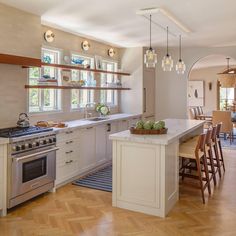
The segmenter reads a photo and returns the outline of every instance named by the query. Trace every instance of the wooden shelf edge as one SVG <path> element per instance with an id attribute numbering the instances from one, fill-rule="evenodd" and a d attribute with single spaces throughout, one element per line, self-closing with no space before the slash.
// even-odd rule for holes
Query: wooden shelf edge
<path id="1" fill-rule="evenodd" d="M 112 74 L 124 76 L 130 76 L 130 73 L 124 72 L 115 72 L 102 70 L 87 68 L 85 68 L 73 65 L 54 64 L 51 64 L 42 62 L 41 65 L 44 66 L 55 67 L 63 69 L 68 69 L 81 70 L 88 71 L 96 73 L 101 73 Z"/>
<path id="2" fill-rule="evenodd" d="M 68 86 L 64 86 L 48 85 L 25 85 L 25 88 L 28 89 L 32 88 L 43 89 L 79 89 L 84 90 L 82 89 L 91 90 L 131 90 L 131 88 L 122 88 L 106 87 L 82 87 Z"/>
<path id="3" fill-rule="evenodd" d="M 41 59 L 27 57 L 11 55 L 9 54 L 0 54 L 0 63 L 5 64 L 17 65 L 27 67 L 40 67 L 41 65 Z"/>

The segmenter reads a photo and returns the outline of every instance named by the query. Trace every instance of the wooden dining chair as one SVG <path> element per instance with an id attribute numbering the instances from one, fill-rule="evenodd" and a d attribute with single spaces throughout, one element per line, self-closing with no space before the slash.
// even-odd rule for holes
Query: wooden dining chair
<path id="1" fill-rule="evenodd" d="M 199 181 L 202 198 L 203 204 L 205 204 L 205 198 L 204 191 L 207 187 L 209 195 L 211 194 L 211 191 L 209 175 L 207 162 L 205 150 L 205 144 L 206 136 L 205 134 L 201 134 L 198 138 L 198 139 L 195 146 L 187 141 L 181 144 L 179 148 L 179 157 L 182 158 L 182 165 L 179 173 L 181 177 L 182 175 L 182 179 L 183 181 L 185 177 L 196 179 Z M 196 170 L 196 174 L 195 171 L 193 174 L 192 170 Z M 189 170 L 188 174 L 185 170 Z"/>
<path id="2" fill-rule="evenodd" d="M 194 120 L 195 118 L 196 120 L 196 116 L 194 108 L 190 108 L 189 111 L 189 115 L 190 119 Z"/>
<path id="3" fill-rule="evenodd" d="M 233 125 L 231 116 L 231 112 L 229 111 L 213 111 L 213 117 L 212 122 L 214 127 L 215 126 L 220 123 L 222 124 L 220 133 L 224 133 L 225 140 L 228 133 L 230 140 L 230 144 L 232 143 L 233 137 Z"/>

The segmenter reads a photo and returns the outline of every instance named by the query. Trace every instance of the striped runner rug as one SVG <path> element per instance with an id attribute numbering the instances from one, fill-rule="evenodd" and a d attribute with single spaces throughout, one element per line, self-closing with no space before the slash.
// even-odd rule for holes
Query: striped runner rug
<path id="1" fill-rule="evenodd" d="M 112 192 L 112 166 L 107 166 L 109 167 L 106 167 L 97 171 L 86 176 L 73 182 L 74 185 L 90 188 L 95 189 L 101 190 L 109 192 Z"/>

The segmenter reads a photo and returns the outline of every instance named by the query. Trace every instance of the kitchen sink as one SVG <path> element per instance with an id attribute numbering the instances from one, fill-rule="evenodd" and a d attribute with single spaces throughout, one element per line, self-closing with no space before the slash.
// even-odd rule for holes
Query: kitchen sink
<path id="1" fill-rule="evenodd" d="M 85 120 L 92 121 L 101 121 L 109 119 L 108 117 L 91 117 L 93 118 L 88 118 Z"/>

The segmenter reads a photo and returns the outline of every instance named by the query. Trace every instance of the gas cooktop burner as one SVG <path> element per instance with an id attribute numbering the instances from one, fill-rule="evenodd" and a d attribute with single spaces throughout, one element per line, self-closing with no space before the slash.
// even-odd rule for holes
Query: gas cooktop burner
<path id="1" fill-rule="evenodd" d="M 0 129 L 0 137 L 9 138 L 21 137 L 22 136 L 34 134 L 45 132 L 51 131 L 54 129 L 50 128 L 38 127 L 34 126 L 30 126 L 30 127 L 25 128 L 18 127 L 14 127 L 10 128 Z"/>

